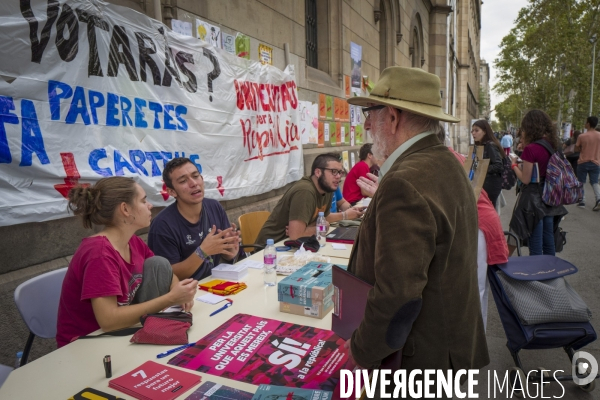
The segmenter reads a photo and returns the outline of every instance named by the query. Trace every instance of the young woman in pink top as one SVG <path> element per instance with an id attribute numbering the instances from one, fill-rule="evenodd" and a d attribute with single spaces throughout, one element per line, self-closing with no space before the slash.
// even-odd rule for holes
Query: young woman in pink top
<path id="1" fill-rule="evenodd" d="M 181 304 L 186 311 L 192 308 L 198 282 L 191 279 L 180 281 L 173 273 L 169 262 L 164 258 L 155 256 L 145 243 L 134 232 L 150 225 L 152 205 L 147 202 L 144 189 L 132 179 L 123 177 L 112 177 L 99 180 L 93 187 L 78 186 L 69 192 L 69 209 L 82 218 L 84 227 L 91 228 L 95 225 L 105 226 L 100 232 L 83 239 L 71 261 L 63 283 L 59 307 L 56 339 L 59 348 L 80 337 L 99 329 L 110 331 L 121 329 L 138 323 L 142 315 L 158 312 L 170 306 Z"/>

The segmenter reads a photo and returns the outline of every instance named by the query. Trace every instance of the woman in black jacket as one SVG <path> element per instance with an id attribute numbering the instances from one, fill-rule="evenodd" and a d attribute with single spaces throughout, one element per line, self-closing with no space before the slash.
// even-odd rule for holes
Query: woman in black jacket
<path id="1" fill-rule="evenodd" d="M 484 145 L 483 159 L 490 159 L 485 181 L 484 182 L 483 188 L 487 193 L 493 205 L 496 206 L 496 202 L 502 190 L 502 173 L 504 168 L 503 159 L 506 155 L 498 140 L 494 135 L 489 123 L 485 120 L 478 120 L 473 124 L 471 134 L 472 134 L 476 145 Z"/>

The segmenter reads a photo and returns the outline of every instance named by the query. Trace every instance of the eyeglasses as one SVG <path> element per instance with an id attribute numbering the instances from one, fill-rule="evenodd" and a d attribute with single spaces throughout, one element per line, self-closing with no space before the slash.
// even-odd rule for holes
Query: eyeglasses
<path id="1" fill-rule="evenodd" d="M 344 170 L 340 170 L 328 168 L 319 168 L 322 170 L 327 170 L 331 171 L 332 175 L 335 176 L 341 176 L 343 175 L 345 171 Z"/>
<path id="2" fill-rule="evenodd" d="M 376 106 L 366 107 L 362 108 L 363 116 L 364 114 L 365 119 L 369 118 L 370 112 L 373 111 L 385 108 L 387 106 L 381 105 L 374 105 Z"/>

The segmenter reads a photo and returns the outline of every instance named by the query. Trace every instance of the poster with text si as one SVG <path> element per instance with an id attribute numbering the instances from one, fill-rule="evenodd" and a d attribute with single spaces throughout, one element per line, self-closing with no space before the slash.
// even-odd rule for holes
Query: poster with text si
<path id="1" fill-rule="evenodd" d="M 66 195 L 75 184 L 92 184 L 106 176 L 130 176 L 140 183 L 154 206 L 165 206 L 173 202 L 166 192 L 161 175 L 166 163 L 174 157 L 188 156 L 204 175 L 207 198 L 227 200 L 264 193 L 300 179 L 303 174 L 302 146 L 298 126 L 298 98 L 293 66 L 283 71 L 271 66 L 233 56 L 202 41 L 174 33 L 164 25 L 133 10 L 99 1 L 66 0 L 56 1 L 0 1 L 0 54 L 9 55 L 0 59 L 0 226 L 68 217 Z"/>
<path id="2" fill-rule="evenodd" d="M 195 343 L 197 344 L 169 360 L 169 364 L 194 370 L 205 373 L 256 385 L 262 384 L 334 391 L 339 381 L 340 369 L 353 369 L 354 365 L 343 346 L 345 341 L 331 331 L 243 314 L 238 314 L 209 334 Z"/>
<path id="3" fill-rule="evenodd" d="M 362 71 L 361 73 L 362 55 L 362 46 L 359 45 L 353 42 L 350 43 L 351 67 L 351 88 L 352 92 L 356 95 L 361 95 Z"/>

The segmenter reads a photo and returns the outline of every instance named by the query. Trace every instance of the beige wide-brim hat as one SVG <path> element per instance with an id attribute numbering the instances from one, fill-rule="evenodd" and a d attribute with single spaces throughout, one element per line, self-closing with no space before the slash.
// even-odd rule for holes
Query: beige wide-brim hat
<path id="1" fill-rule="evenodd" d="M 440 90 L 440 80 L 438 76 L 426 72 L 418 68 L 396 67 L 388 67 L 382 73 L 379 80 L 368 97 L 360 96 L 348 99 L 349 104 L 365 107 L 374 104 L 390 106 L 416 114 L 447 122 L 459 122 L 459 119 L 447 114 L 442 111 L 442 102 Z"/>

